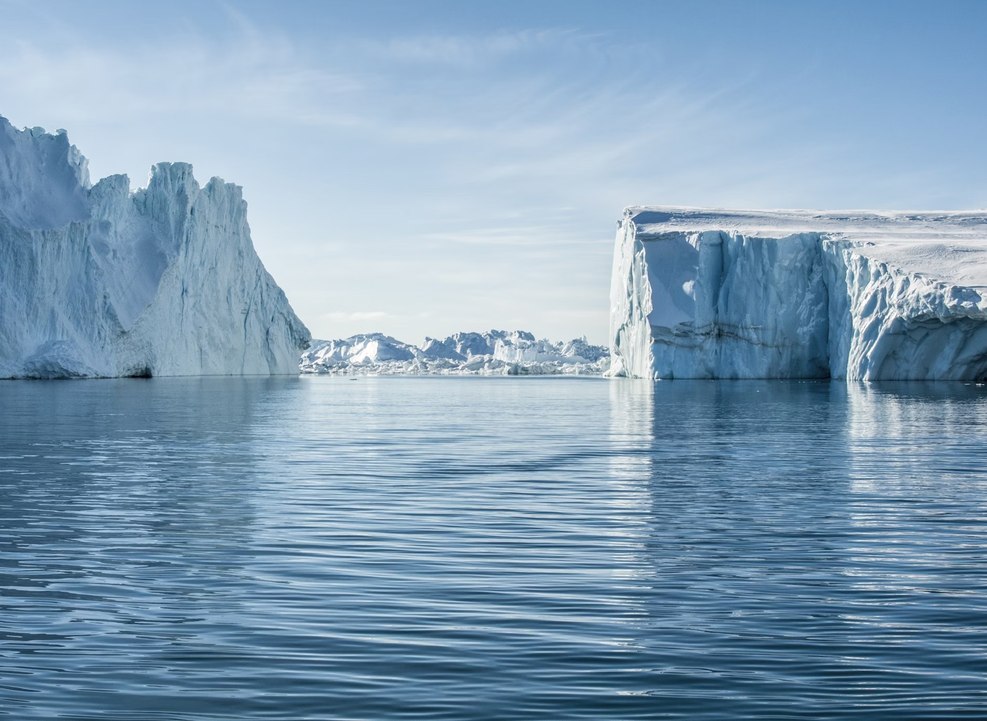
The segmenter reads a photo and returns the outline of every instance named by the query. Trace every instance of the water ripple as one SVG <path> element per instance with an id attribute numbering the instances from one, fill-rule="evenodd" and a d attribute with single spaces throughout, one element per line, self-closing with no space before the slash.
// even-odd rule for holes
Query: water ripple
<path id="1" fill-rule="evenodd" d="M 581 379 L 313 378 L 0 383 L 0 718 L 127 719 L 950 719 L 987 717 L 987 392 L 963 384 L 862 386 L 822 383 L 637 383 Z"/>

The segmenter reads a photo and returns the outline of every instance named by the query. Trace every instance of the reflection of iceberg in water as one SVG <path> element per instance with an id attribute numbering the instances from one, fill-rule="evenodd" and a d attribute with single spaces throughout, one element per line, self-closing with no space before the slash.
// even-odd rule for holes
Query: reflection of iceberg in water
<path id="1" fill-rule="evenodd" d="M 987 417 L 983 415 L 984 389 L 974 384 L 965 383 L 905 382 L 895 383 L 848 384 L 846 392 L 850 409 L 847 432 L 850 455 L 850 473 L 855 491 L 886 492 L 896 488 L 917 490 L 927 483 L 937 487 L 946 481 L 964 482 L 965 474 L 982 472 L 983 465 L 971 462 L 970 453 L 977 449 L 968 441 L 987 428 Z M 929 475 L 929 467 L 915 463 L 917 459 L 934 453 L 950 458 L 948 463 L 939 464 L 934 475 Z M 956 428 L 969 428 L 970 435 L 957 436 Z"/>
<path id="2" fill-rule="evenodd" d="M 841 479 L 839 455 L 815 442 L 841 426 L 845 404 L 832 402 L 830 383 L 712 382 L 658 383 L 643 397 L 612 396 L 627 405 L 627 418 L 645 409 L 648 435 L 644 459 L 629 452 L 615 467 L 628 476 L 646 479 L 649 527 L 639 563 L 642 586 L 648 585 L 634 643 L 647 657 L 649 696 L 668 697 L 669 707 L 683 714 L 702 715 L 712 698 L 737 695 L 738 717 L 755 717 L 757 700 L 771 694 L 787 672 L 784 649 L 794 635 L 806 631 L 797 627 L 821 576 L 840 564 L 843 552 L 832 536 L 807 532 L 821 517 L 840 517 L 846 478 Z M 615 411 L 613 425 L 618 432 L 623 416 Z"/>
<path id="3" fill-rule="evenodd" d="M 775 701 L 795 687 L 813 716 L 856 718 L 862 710 L 914 718 L 914 709 L 945 709 L 958 702 L 968 712 L 980 697 L 982 655 L 973 640 L 983 636 L 984 519 L 987 515 L 987 395 L 982 388 L 957 384 L 875 384 L 677 381 L 657 384 L 648 397 L 650 446 L 641 459 L 633 452 L 622 452 L 613 467 L 629 482 L 647 476 L 649 532 L 637 566 L 640 586 L 647 588 L 632 642 L 646 657 L 648 695 L 662 697 L 681 715 L 700 716 L 711 709 L 710 699 L 728 699 L 735 718 L 761 718 L 776 710 Z M 623 429 L 621 411 L 611 413 L 615 438 Z M 633 399 L 614 394 L 633 418 Z"/>
<path id="4" fill-rule="evenodd" d="M 613 452 L 610 457 L 611 477 L 616 480 L 623 479 L 631 483 L 648 483 L 651 472 L 651 454 L 654 395 L 654 383 L 649 380 L 629 380 L 610 384 L 610 427 Z"/>
<path id="5" fill-rule="evenodd" d="M 236 614 L 242 599 L 236 591 L 241 565 L 251 546 L 258 515 L 252 501 L 263 478 L 258 473 L 257 437 L 266 421 L 265 407 L 277 391 L 299 386 L 299 379 L 267 377 L 81 381 L 69 383 L 0 383 L 0 489 L 6 518 L 1 536 L 7 543 L 4 587 L 31 588 L 37 600 L 15 599 L 5 605 L 0 637 L 10 654 L 29 653 L 34 668 L 63 669 L 65 649 L 98 637 L 102 655 L 92 657 L 86 666 L 58 671 L 62 684 L 85 686 L 82 674 L 113 674 L 135 668 L 151 669 L 163 689 L 178 681 L 167 673 L 176 662 L 162 650 L 167 643 L 135 643 L 135 628 L 139 638 L 171 639 L 188 653 L 219 653 L 220 639 L 195 636 L 203 621 Z M 38 602 L 61 608 L 59 622 L 30 609 Z"/>
<path id="6" fill-rule="evenodd" d="M 219 536 L 243 534 L 252 515 L 249 500 L 257 460 L 251 430 L 262 417 L 255 407 L 278 387 L 297 384 L 297 379 L 257 378 L 196 378 L 188 379 L 157 379 L 151 382 L 113 380 L 72 384 L 13 383 L 0 385 L 0 404 L 5 409 L 0 426 L 0 452 L 16 457 L 5 463 L 5 470 L 19 481 L 8 489 L 13 498 L 30 500 L 37 506 L 20 508 L 19 518 L 42 511 L 44 498 L 65 514 L 64 529 L 86 531 L 101 514 L 122 532 L 154 541 L 156 530 L 172 528 L 169 518 L 180 514 L 184 526 L 199 524 Z"/>
<path id="7" fill-rule="evenodd" d="M 626 529 L 627 551 L 616 558 L 610 575 L 616 578 L 638 579 L 651 577 L 651 569 L 646 546 L 651 530 L 649 487 L 652 471 L 652 428 L 654 385 L 650 380 L 630 380 L 610 384 L 610 443 L 607 500 L 616 513 L 624 516 L 623 522 Z"/>
<path id="8" fill-rule="evenodd" d="M 908 596 L 935 592 L 945 614 L 953 596 L 965 595 L 962 567 L 970 562 L 971 551 L 979 555 L 980 545 L 971 545 L 971 539 L 982 537 L 982 520 L 987 514 L 987 504 L 983 491 L 987 475 L 987 449 L 980 440 L 987 429 L 983 389 L 970 383 L 919 383 L 849 384 L 846 390 L 850 410 L 847 427 L 848 465 L 852 501 L 848 504 L 847 572 L 857 593 L 883 600 L 860 603 L 851 618 L 858 626 L 907 629 L 916 625 L 914 619 L 894 619 L 894 611 Z"/>

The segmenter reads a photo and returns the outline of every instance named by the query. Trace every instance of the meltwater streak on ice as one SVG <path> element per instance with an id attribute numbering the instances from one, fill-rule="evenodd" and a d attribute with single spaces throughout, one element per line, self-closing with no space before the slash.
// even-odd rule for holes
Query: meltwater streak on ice
<path id="1" fill-rule="evenodd" d="M 127 719 L 549 719 L 982 718 L 987 702 L 987 390 L 962 384 L 865 386 L 823 383 L 610 383 L 596 379 L 310 378 L 292 379 L 169 379 L 0 384 L 0 718 Z"/>

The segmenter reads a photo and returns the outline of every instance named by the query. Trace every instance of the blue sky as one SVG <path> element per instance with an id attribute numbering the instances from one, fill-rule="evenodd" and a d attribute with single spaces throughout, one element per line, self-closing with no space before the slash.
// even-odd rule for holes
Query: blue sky
<path id="1" fill-rule="evenodd" d="M 202 184 L 214 174 L 244 186 L 255 246 L 317 338 L 380 330 L 412 342 L 461 330 L 520 327 L 554 339 L 581 335 L 605 343 L 614 223 L 626 204 L 776 208 L 985 208 L 987 199 L 987 2 L 505 2 L 181 2 L 157 3 L 0 0 L 0 113 L 19 126 L 63 127 L 88 158 L 93 179 L 125 171 L 136 188 L 145 182 L 150 164 L 163 160 L 191 161 Z"/>

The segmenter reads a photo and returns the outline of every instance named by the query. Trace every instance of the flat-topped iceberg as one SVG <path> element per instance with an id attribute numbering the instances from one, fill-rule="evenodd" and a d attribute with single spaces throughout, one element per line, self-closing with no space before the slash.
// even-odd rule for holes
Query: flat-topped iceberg
<path id="1" fill-rule="evenodd" d="M 51 135 L 38 128 L 20 131 L 0 117 L 0 378 L 47 378 L 222 374 L 296 374 L 298 353 L 307 346 L 309 334 L 253 250 L 241 188 L 214 178 L 200 188 L 188 163 L 155 164 L 147 188 L 131 194 L 128 177 L 116 174 L 90 186 L 86 161 L 61 130 Z"/>
<path id="2" fill-rule="evenodd" d="M 665 207 L 631 207 L 618 224 L 611 287 L 611 374 L 637 377 L 674 378 L 834 378 L 856 380 L 983 380 L 987 375 L 987 212 L 917 212 L 913 213 L 707 210 Z"/>
<path id="3" fill-rule="evenodd" d="M 421 346 L 412 345 L 380 333 L 363 334 L 340 340 L 314 341 L 312 347 L 302 355 L 299 367 L 303 373 L 345 375 L 602 375 L 609 365 L 608 348 L 589 344 L 584 338 L 558 343 L 538 339 L 530 332 L 492 330 L 484 333 L 457 333 L 442 340 L 427 338 Z"/>

